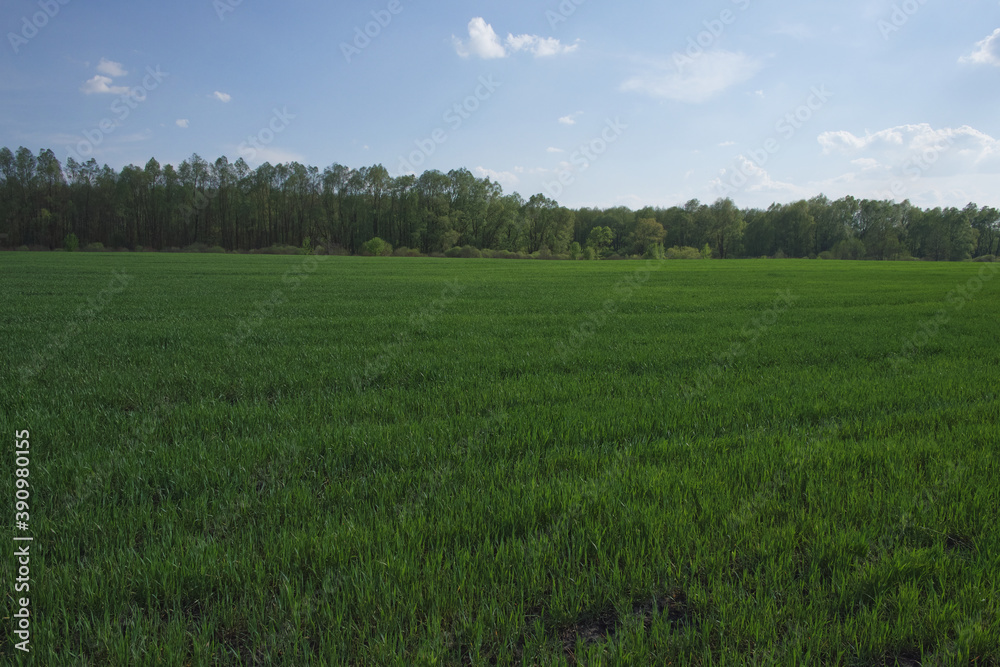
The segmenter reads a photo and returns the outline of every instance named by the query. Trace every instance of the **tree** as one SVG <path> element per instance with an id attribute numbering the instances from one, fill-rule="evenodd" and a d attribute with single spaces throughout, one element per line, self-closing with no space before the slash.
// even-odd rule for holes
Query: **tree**
<path id="1" fill-rule="evenodd" d="M 742 236 L 745 227 L 745 223 L 742 212 L 737 208 L 732 200 L 720 198 L 711 206 L 708 219 L 709 232 L 715 243 L 715 248 L 720 259 L 726 259 L 729 255 L 730 248 L 738 242 Z"/>
<path id="2" fill-rule="evenodd" d="M 603 255 L 608 249 L 612 242 L 612 230 L 606 226 L 594 227 L 590 232 L 586 241 L 586 247 L 593 249 L 595 253 L 599 256 Z"/>
<path id="3" fill-rule="evenodd" d="M 638 254 L 644 254 L 655 246 L 659 246 L 662 250 L 662 244 L 666 235 L 666 232 L 662 225 L 653 218 L 642 218 L 637 221 L 635 232 L 635 252 Z"/>
<path id="4" fill-rule="evenodd" d="M 812 253 L 815 246 L 815 240 L 816 222 L 810 211 L 809 203 L 803 200 L 783 206 L 773 206 L 771 214 L 774 220 L 774 229 L 776 245 L 786 256 L 795 257 L 803 257 Z"/>

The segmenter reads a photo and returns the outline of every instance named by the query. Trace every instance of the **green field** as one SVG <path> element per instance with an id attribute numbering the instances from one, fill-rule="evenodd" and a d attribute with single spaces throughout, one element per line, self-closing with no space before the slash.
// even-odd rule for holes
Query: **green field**
<path id="1" fill-rule="evenodd" d="M 999 665 L 1000 334 L 1000 264 L 785 261 L 564 262 L 223 255 L 3 253 L 0 260 L 3 425 L 8 433 L 31 430 L 31 655 L 13 649 L 14 583 L 3 577 L 3 660 L 35 665 L 332 665 L 687 664 Z M 0 485 L 13 529 L 14 449 Z"/>

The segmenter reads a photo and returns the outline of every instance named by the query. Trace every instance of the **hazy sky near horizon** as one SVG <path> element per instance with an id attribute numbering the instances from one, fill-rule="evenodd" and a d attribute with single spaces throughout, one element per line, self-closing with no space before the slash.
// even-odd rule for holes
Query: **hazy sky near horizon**
<path id="1" fill-rule="evenodd" d="M 717 0 L 705 3 L 570 0 L 539 2 L 381 0 L 341 3 L 295 0 L 281 4 L 249 0 L 179 0 L 173 3 L 58 0 L 10 0 L 0 8 L 0 146 L 52 149 L 63 163 L 71 156 L 120 167 L 155 159 L 176 165 L 189 156 L 243 158 L 251 165 L 295 161 L 314 166 L 383 164 L 391 174 L 465 168 L 526 196 L 542 191 L 567 206 L 666 206 L 730 195 L 739 206 L 762 206 L 814 196 L 907 199 L 922 206 L 1000 205 L 1000 4 L 995 0 L 848 0 L 804 3 L 785 0 Z"/>

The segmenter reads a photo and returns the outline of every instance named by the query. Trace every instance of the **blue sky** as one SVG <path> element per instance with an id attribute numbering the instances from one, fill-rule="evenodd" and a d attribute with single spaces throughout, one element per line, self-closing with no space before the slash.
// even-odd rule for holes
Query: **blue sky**
<path id="1" fill-rule="evenodd" d="M 381 163 L 393 174 L 465 167 L 526 196 L 542 191 L 567 206 L 666 206 L 730 195 L 740 206 L 762 206 L 821 194 L 909 200 L 923 206 L 978 204 L 1000 206 L 1000 4 L 995 0 L 849 0 L 805 3 L 780 0 L 719 0 L 703 3 L 664 2 L 388 0 L 335 3 L 313 1 L 209 0 L 150 1 L 8 0 L 0 10 L 0 146 L 53 149 L 60 159 L 93 157 L 116 168 L 150 159 L 177 165 L 194 152 L 207 159 L 244 157 L 250 165 L 294 160 L 322 168 L 334 163 L 357 167 Z"/>

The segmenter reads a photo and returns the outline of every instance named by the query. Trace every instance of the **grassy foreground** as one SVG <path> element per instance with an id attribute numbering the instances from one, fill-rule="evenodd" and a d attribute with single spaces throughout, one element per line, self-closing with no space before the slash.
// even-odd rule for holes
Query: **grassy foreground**
<path id="1" fill-rule="evenodd" d="M 1000 271 L 1000 265 L 781 261 L 675 262 L 538 262 L 254 256 L 6 253 L 0 256 L 0 406 L 5 431 L 31 430 L 32 654 L 23 657 L 12 645 L 13 582 L 3 576 L 3 661 L 42 665 L 845 664 L 999 665 L 1000 477 Z M 13 454 L 0 483 L 13 536 Z"/>

